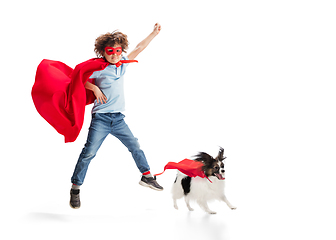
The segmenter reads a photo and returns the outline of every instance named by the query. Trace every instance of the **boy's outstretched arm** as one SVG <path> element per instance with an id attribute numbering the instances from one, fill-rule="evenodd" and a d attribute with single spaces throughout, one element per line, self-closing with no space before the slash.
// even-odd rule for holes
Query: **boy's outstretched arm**
<path id="1" fill-rule="evenodd" d="M 149 35 L 142 41 L 138 44 L 134 50 L 128 54 L 128 58 L 131 60 L 134 60 L 138 55 L 140 53 L 144 50 L 153 39 L 154 37 L 158 35 L 161 30 L 161 25 L 158 23 L 156 23 L 154 27 L 154 28 L 153 32 Z"/>

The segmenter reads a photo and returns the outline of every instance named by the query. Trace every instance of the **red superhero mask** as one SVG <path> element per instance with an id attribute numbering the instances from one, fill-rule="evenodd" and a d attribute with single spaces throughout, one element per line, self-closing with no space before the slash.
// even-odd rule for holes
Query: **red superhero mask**
<path id="1" fill-rule="evenodd" d="M 117 48 L 109 47 L 105 47 L 105 51 L 107 55 L 113 55 L 111 54 L 121 55 L 122 53 L 122 47 L 115 47 Z"/>

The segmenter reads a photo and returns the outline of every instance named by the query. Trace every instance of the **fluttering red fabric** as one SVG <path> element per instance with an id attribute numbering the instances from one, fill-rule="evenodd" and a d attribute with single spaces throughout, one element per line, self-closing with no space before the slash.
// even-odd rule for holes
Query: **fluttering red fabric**
<path id="1" fill-rule="evenodd" d="M 124 63 L 130 63 L 139 62 L 136 60 L 121 60 L 115 64 L 117 68 L 118 67 L 120 66 Z"/>
<path id="2" fill-rule="evenodd" d="M 88 81 L 93 82 L 94 80 L 89 78 L 93 72 L 105 69 L 110 63 L 102 58 L 94 58 L 79 64 L 73 69 L 62 62 L 44 59 L 38 66 L 33 87 L 31 92 L 34 104 L 39 114 L 61 134 L 64 135 L 65 142 L 72 142 L 76 140 L 82 127 L 84 119 L 85 106 L 94 102 L 95 97 L 92 91 L 85 89 L 84 85 Z M 122 60 L 115 65 L 118 67 L 124 63 L 137 62 L 136 60 Z"/>
<path id="3" fill-rule="evenodd" d="M 202 168 L 205 165 L 201 162 L 200 162 L 188 159 L 185 159 L 177 163 L 175 162 L 169 162 L 165 165 L 164 170 L 162 173 L 156 174 L 153 176 L 157 176 L 162 174 L 168 169 L 176 169 L 190 177 L 197 177 L 206 178 L 211 182 L 206 176 Z"/>
<path id="4" fill-rule="evenodd" d="M 85 106 L 94 102 L 95 97 L 92 91 L 86 90 L 84 86 L 93 72 L 105 69 L 110 64 L 102 58 L 94 58 L 79 64 L 73 69 L 62 62 L 44 59 L 38 66 L 34 83 L 31 94 L 36 108 L 40 115 L 60 133 L 65 136 L 65 142 L 72 142 L 76 140 L 82 127 L 84 119 Z"/>

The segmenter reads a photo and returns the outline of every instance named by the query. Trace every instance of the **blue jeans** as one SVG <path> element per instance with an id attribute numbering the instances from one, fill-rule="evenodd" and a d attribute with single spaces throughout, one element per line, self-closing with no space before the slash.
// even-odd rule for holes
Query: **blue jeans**
<path id="1" fill-rule="evenodd" d="M 128 149 L 131 153 L 136 164 L 140 172 L 143 173 L 149 171 L 150 169 L 144 153 L 140 148 L 137 138 L 134 137 L 127 124 L 125 123 L 124 118 L 125 116 L 121 113 L 95 113 L 92 115 L 92 119 L 88 134 L 87 141 L 80 155 L 78 160 L 72 177 L 71 182 L 77 185 L 82 185 L 87 172 L 88 167 L 91 161 L 95 156 L 102 143 L 108 134 L 111 134 L 119 139 Z"/>

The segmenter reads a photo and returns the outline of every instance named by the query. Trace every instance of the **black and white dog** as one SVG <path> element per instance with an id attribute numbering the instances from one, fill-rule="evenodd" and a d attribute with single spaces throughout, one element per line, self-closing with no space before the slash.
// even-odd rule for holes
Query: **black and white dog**
<path id="1" fill-rule="evenodd" d="M 194 161 L 198 161 L 204 163 L 203 170 L 207 178 L 195 177 L 190 177 L 178 171 L 176 180 L 173 185 L 172 191 L 172 195 L 174 203 L 174 206 L 177 210 L 178 208 L 176 200 L 184 197 L 187 206 L 190 211 L 194 211 L 193 210 L 190 205 L 190 200 L 196 200 L 200 207 L 208 213 L 213 214 L 217 213 L 211 210 L 210 210 L 207 203 L 212 200 L 218 200 L 223 201 L 233 210 L 237 209 L 227 199 L 224 193 L 225 178 L 224 161 L 224 150 L 225 149 L 221 148 L 216 158 L 211 157 L 209 154 L 202 152 L 197 155 Z"/>

